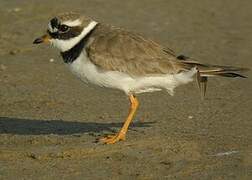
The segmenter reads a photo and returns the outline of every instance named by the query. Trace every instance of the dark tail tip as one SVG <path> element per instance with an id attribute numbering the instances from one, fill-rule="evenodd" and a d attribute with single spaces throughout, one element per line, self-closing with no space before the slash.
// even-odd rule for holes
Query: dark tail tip
<path id="1" fill-rule="evenodd" d="M 235 78 L 235 77 L 248 78 L 246 76 L 236 73 L 230 72 L 228 73 L 224 73 L 218 74 L 219 76 L 228 77 Z"/>

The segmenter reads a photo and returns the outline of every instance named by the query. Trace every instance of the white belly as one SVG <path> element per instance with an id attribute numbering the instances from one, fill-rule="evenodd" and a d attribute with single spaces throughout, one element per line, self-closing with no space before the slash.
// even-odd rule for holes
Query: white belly
<path id="1" fill-rule="evenodd" d="M 192 76 L 196 73 L 196 69 L 192 69 L 192 70 L 174 75 L 167 74 L 163 75 L 159 75 L 144 77 L 132 77 L 124 73 L 116 71 L 104 71 L 93 64 L 87 57 L 84 51 L 73 63 L 69 65 L 71 71 L 76 75 L 83 81 L 89 83 L 89 82 L 95 84 L 99 86 L 117 89 L 124 91 L 126 94 L 133 93 L 139 93 L 156 91 L 160 90 L 165 89 L 172 95 L 173 93 L 173 89 L 178 85 L 187 83 L 192 81 Z"/>

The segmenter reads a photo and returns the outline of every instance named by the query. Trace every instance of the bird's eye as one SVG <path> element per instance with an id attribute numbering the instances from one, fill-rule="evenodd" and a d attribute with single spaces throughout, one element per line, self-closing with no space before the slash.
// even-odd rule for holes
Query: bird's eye
<path id="1" fill-rule="evenodd" d="M 61 32 L 65 32 L 69 30 L 69 26 L 65 25 L 61 25 L 59 29 Z"/>

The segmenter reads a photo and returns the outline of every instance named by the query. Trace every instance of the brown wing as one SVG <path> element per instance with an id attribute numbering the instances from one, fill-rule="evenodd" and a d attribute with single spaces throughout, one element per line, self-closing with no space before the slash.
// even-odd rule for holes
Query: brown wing
<path id="1" fill-rule="evenodd" d="M 130 75 L 135 76 L 140 76 L 150 74 L 174 74 L 179 72 L 182 68 L 180 62 L 176 58 L 176 57 L 170 49 L 165 49 L 156 43 L 150 40 L 145 39 L 141 36 L 133 33 L 128 32 L 124 30 L 106 26 L 99 25 L 96 30 L 90 39 L 92 39 L 87 49 L 90 59 L 93 63 L 105 70 L 117 71 L 124 72 Z"/>

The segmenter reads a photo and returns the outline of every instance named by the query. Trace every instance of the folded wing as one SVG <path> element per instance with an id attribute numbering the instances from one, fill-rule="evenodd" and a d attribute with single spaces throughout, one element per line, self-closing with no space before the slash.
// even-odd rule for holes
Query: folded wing
<path id="1" fill-rule="evenodd" d="M 107 70 L 123 72 L 128 74 L 132 76 L 144 76 L 148 75 L 169 74 L 175 74 L 179 72 L 184 69 L 183 64 L 177 59 L 172 50 L 165 48 L 150 40 L 144 38 L 140 35 L 123 30 L 118 28 L 108 27 L 97 27 L 96 31 L 94 32 L 95 36 L 89 44 L 87 51 L 89 55 L 91 61 L 102 69 Z"/>

